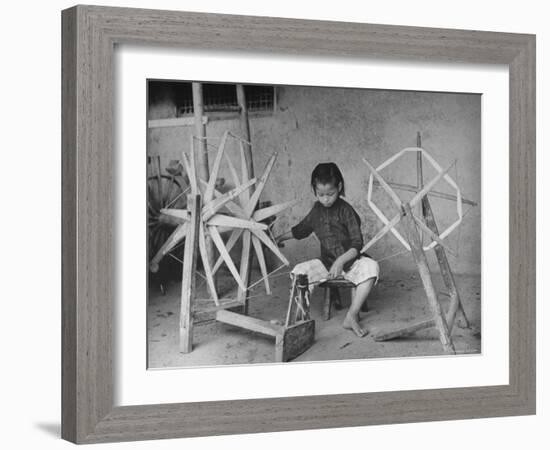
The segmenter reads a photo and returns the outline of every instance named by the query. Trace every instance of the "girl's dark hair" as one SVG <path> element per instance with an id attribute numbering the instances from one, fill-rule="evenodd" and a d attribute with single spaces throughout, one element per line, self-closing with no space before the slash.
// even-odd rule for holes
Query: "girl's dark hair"
<path id="1" fill-rule="evenodd" d="M 331 163 L 321 163 L 316 166 L 312 172 L 311 177 L 311 186 L 315 194 L 316 192 L 316 186 L 318 183 L 323 184 L 332 183 L 337 187 L 340 182 L 341 186 L 340 194 L 345 196 L 344 180 L 341 172 L 338 167 L 335 163 L 329 162 Z"/>

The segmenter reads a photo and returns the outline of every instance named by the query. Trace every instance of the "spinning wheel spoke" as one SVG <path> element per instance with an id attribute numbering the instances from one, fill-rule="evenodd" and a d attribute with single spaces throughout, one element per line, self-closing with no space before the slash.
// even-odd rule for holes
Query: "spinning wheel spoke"
<path id="1" fill-rule="evenodd" d="M 269 160 L 265 168 L 263 173 L 259 179 L 258 183 L 255 190 L 247 204 L 245 211 L 248 215 L 252 214 L 254 210 L 262 192 L 265 186 L 267 179 L 269 176 L 274 164 L 277 157 L 277 153 L 274 153 Z"/>
<path id="2" fill-rule="evenodd" d="M 223 136 L 219 145 L 218 151 L 210 174 L 210 178 L 205 191 L 204 196 L 204 203 L 206 204 L 212 200 L 214 192 L 214 189 L 219 170 L 225 147 L 226 140 L 228 135 L 227 130 L 223 135 Z"/>
<path id="3" fill-rule="evenodd" d="M 449 247 L 440 237 L 436 234 L 419 218 L 415 215 L 413 213 L 413 217 L 418 226 L 433 240 L 443 247 L 450 253 L 454 256 L 456 257 L 457 256 L 454 250 Z"/>
<path id="4" fill-rule="evenodd" d="M 237 216 L 244 218 L 248 218 L 248 217 L 243 209 L 237 204 L 233 201 L 235 199 L 230 199 L 229 201 L 224 204 L 224 205 L 229 211 Z M 214 190 L 214 195 L 216 199 L 220 198 L 225 195 L 217 190 Z M 200 181 L 201 185 L 206 186 L 207 182 L 201 179 Z"/>
<path id="5" fill-rule="evenodd" d="M 199 250 L 205 274 L 205 278 L 209 289 L 210 294 L 215 303 L 215 304 L 219 306 L 219 299 L 217 294 L 215 282 L 213 276 L 213 272 L 210 267 L 207 249 L 206 240 L 204 229 L 204 227 L 201 223 L 199 226 Z"/>
<path id="6" fill-rule="evenodd" d="M 393 228 L 398 224 L 402 217 L 402 214 L 398 214 L 392 218 L 381 230 L 379 230 L 377 234 L 362 248 L 361 253 L 365 252 L 384 236 Z"/>
<path id="7" fill-rule="evenodd" d="M 372 165 L 363 157 L 363 161 L 367 166 L 373 176 L 375 177 L 382 187 L 394 202 L 398 208 L 401 208 L 402 202 L 398 195 L 395 192 L 387 183 Z"/>
<path id="8" fill-rule="evenodd" d="M 250 250 L 251 242 L 251 234 L 248 230 L 244 230 L 242 233 L 243 236 L 242 241 L 241 259 L 240 266 L 240 274 L 241 278 L 247 285 L 249 281 Z M 248 289 L 243 290 L 239 289 L 237 296 L 237 300 L 241 303 L 245 304 L 247 296 Z"/>
<path id="9" fill-rule="evenodd" d="M 252 235 L 252 243 L 257 257 L 265 287 L 267 295 L 271 294 L 270 286 L 269 283 L 266 263 L 262 248 L 261 243 L 256 235 Z"/>
<path id="10" fill-rule="evenodd" d="M 198 188 L 194 165 L 192 167 L 187 158 L 187 156 L 184 151 L 182 154 L 182 162 L 188 176 L 190 184 L 192 194 L 195 195 L 198 193 Z M 194 163 L 194 159 L 193 155 L 194 153 L 193 149 L 191 149 L 191 158 L 193 163 Z"/>
<path id="11" fill-rule="evenodd" d="M 244 145 L 242 141 L 239 141 L 239 145 L 241 158 L 241 165 L 242 183 L 244 183 L 249 180 L 249 176 L 248 169 L 246 159 Z M 245 202 L 248 202 L 250 198 L 249 191 L 247 190 L 243 192 L 243 198 Z"/>
<path id="12" fill-rule="evenodd" d="M 183 240 L 187 233 L 188 227 L 188 222 L 187 222 L 178 226 L 161 246 L 152 259 L 150 263 L 150 267 L 151 271 L 156 272 L 158 269 L 158 264 L 163 257 L 172 249 Z M 155 248 L 158 244 L 158 234 L 154 234 L 152 243 Z"/>
<path id="13" fill-rule="evenodd" d="M 263 244 L 285 265 L 290 264 L 273 241 L 266 233 L 269 229 L 268 225 L 262 222 L 294 205 L 298 201 L 291 201 L 255 210 L 259 201 L 276 160 L 276 152 L 269 159 L 260 178 L 250 178 L 243 140 L 226 131 L 219 142 L 208 180 L 199 179 L 195 164 L 194 136 L 190 138 L 190 153 L 182 152 L 182 165 L 187 175 L 192 196 L 202 195 L 202 207 L 198 221 L 197 237 L 199 254 L 203 262 L 206 283 L 212 298 L 218 305 L 219 301 L 214 276 L 224 262 L 239 288 L 238 300 L 246 298 L 247 287 L 244 279 L 248 280 L 250 250 L 252 245 L 257 256 L 267 292 L 270 293 L 267 269 Z M 185 238 L 191 227 L 189 210 L 172 206 L 172 189 L 154 185 L 149 188 L 154 194 L 157 186 L 160 194 L 160 205 L 157 209 L 152 201 L 147 207 L 156 212 L 156 216 L 149 221 L 151 228 L 157 227 L 159 213 L 171 217 L 171 223 L 180 222 L 175 231 L 171 233 L 153 259 L 152 268 L 158 269 L 158 261 Z M 224 160 L 235 187 L 227 192 L 222 193 L 216 187 L 216 181 Z M 238 139 L 241 161 L 240 174 L 225 149 L 228 137 Z M 242 236 L 242 246 L 240 268 L 240 274 L 229 253 Z M 214 264 L 211 263 L 206 235 L 207 231 L 220 255 Z M 220 232 L 231 231 L 229 238 L 225 244 Z M 162 234 L 155 238 L 164 241 L 166 236 Z M 171 181 L 175 176 L 170 171 Z"/>
<path id="14" fill-rule="evenodd" d="M 232 177 L 235 187 L 237 187 L 241 185 L 241 181 L 235 167 L 232 162 L 230 157 L 229 157 L 226 152 L 224 155 Z M 244 208 L 246 204 L 245 201 L 244 194 L 240 192 L 239 196 L 240 206 Z"/>
<path id="15" fill-rule="evenodd" d="M 215 226 L 209 226 L 208 228 L 211 237 L 220 254 L 224 260 L 228 268 L 238 284 L 243 290 L 246 290 L 246 287 L 243 282 L 224 244 L 219 232 Z"/>
<path id="16" fill-rule="evenodd" d="M 234 230 L 233 230 L 230 236 L 225 245 L 228 252 L 230 252 L 236 243 L 243 232 L 243 229 L 236 229 Z M 218 258 L 212 269 L 213 274 L 215 274 L 221 265 L 223 261 L 223 259 L 220 255 Z"/>
<path id="17" fill-rule="evenodd" d="M 177 194 L 182 191 L 180 183 L 173 175 L 160 175 L 160 168 L 155 166 L 156 160 L 152 157 L 151 162 L 152 167 L 151 171 L 153 174 L 147 177 L 147 209 L 148 231 L 148 254 L 155 257 L 151 261 L 150 267 L 156 270 L 158 269 L 158 263 L 166 253 L 164 244 L 171 245 L 173 243 L 167 243 L 167 237 L 173 232 L 176 225 L 184 222 L 184 220 L 169 214 L 164 214 L 163 206 L 166 202 L 165 194 L 170 190 Z M 165 220 L 168 215 L 174 220 Z"/>
<path id="18" fill-rule="evenodd" d="M 446 176 L 449 171 L 453 167 L 454 163 L 449 166 L 446 170 L 442 171 L 427 184 L 411 199 L 409 203 L 412 207 L 416 205 L 441 179 Z"/>
<path id="19" fill-rule="evenodd" d="M 183 221 L 187 221 L 190 219 L 190 215 L 189 211 L 180 209 L 173 209 L 171 208 L 165 209 L 164 208 L 159 211 L 163 214 L 179 219 Z"/>
<path id="20" fill-rule="evenodd" d="M 287 265 L 291 264 L 289 262 L 270 238 L 263 231 L 259 230 L 251 229 L 251 231 L 256 238 L 257 238 L 264 244 L 280 259 L 283 264 Z"/>
<path id="21" fill-rule="evenodd" d="M 267 225 L 259 222 L 241 219 L 221 214 L 216 214 L 209 219 L 208 224 L 218 226 L 216 227 L 239 228 L 261 230 L 267 230 Z"/>
<path id="22" fill-rule="evenodd" d="M 297 204 L 300 200 L 295 200 L 287 202 L 271 206 L 261 209 L 255 211 L 253 215 L 253 219 L 257 221 L 261 221 L 278 214 L 283 211 Z"/>
<path id="23" fill-rule="evenodd" d="M 231 190 L 219 196 L 212 202 L 208 205 L 203 208 L 203 220 L 206 221 L 229 202 L 234 200 L 238 195 L 250 186 L 255 183 L 256 179 L 254 178 L 246 183 Z"/>

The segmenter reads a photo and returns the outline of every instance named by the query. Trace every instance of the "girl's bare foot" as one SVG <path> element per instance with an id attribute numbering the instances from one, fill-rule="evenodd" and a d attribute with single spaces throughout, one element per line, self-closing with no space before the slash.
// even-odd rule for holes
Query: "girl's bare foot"
<path id="1" fill-rule="evenodd" d="M 359 337 L 363 337 L 368 334 L 368 330 L 363 330 L 360 326 L 357 315 L 352 314 L 348 311 L 345 318 L 343 322 L 343 328 L 353 330 L 354 333 Z"/>

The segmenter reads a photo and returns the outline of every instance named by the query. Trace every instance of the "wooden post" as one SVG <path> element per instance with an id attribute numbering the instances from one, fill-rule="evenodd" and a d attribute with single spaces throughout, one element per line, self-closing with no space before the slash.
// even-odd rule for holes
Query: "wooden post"
<path id="1" fill-rule="evenodd" d="M 195 126 L 195 135 L 198 139 L 197 146 L 197 169 L 198 178 L 207 181 L 209 180 L 209 169 L 208 152 L 206 138 L 206 127 L 202 119 L 204 113 L 203 92 L 202 83 L 196 82 L 192 82 L 192 89 Z"/>
<path id="2" fill-rule="evenodd" d="M 208 182 L 210 177 L 209 166 L 208 149 L 206 139 L 206 126 L 203 120 L 204 111 L 203 90 L 203 85 L 199 82 L 192 82 L 192 90 L 195 130 L 195 136 L 198 138 L 196 148 L 197 150 L 195 154 L 198 167 L 191 168 L 197 171 L 197 178 Z M 208 263 L 212 268 L 214 261 L 214 245 L 210 237 L 206 235 L 206 252 L 208 256 Z M 195 152 L 195 146 L 192 139 L 192 145 L 190 151 Z M 216 278 L 214 275 L 214 284 L 216 284 Z M 199 182 L 199 190 L 201 190 L 201 186 Z M 190 160 L 193 161 L 195 157 Z"/>
<path id="3" fill-rule="evenodd" d="M 466 327 L 469 327 L 469 323 L 465 314 L 463 308 L 452 272 L 451 271 L 445 251 L 443 247 L 436 245 L 435 250 L 436 255 L 442 276 L 445 284 L 450 293 L 451 299 L 449 310 L 447 314 L 447 324 L 450 331 L 452 329 L 457 307 L 460 312 Z M 421 200 L 420 211 L 421 215 L 425 220 L 428 227 L 438 236 L 439 233 L 428 197 L 427 195 Z M 419 190 L 423 188 L 423 177 L 422 154 L 419 150 L 417 153 L 417 186 Z M 421 148 L 422 144 L 421 139 L 421 134 L 418 130 L 417 135 L 417 147 Z"/>
<path id="4" fill-rule="evenodd" d="M 244 139 L 250 144 L 245 144 L 245 155 L 247 164 L 248 174 L 250 178 L 254 177 L 254 171 L 252 153 L 251 145 L 250 126 L 245 92 L 243 84 L 236 84 L 237 101 L 239 108 L 240 126 L 243 140 Z"/>
<path id="5" fill-rule="evenodd" d="M 436 255 L 442 276 L 445 284 L 450 293 L 451 299 L 449 310 L 447 314 L 447 324 L 450 331 L 452 329 L 457 308 L 461 315 L 467 328 L 469 327 L 469 322 L 464 312 L 463 308 L 456 285 L 444 248 L 436 244 L 435 249 Z M 421 200 L 421 215 L 425 220 L 427 225 L 435 234 L 439 235 L 438 229 L 428 197 L 428 195 Z M 422 160 L 422 155 L 420 151 L 417 154 L 417 186 L 419 190 L 423 187 Z M 417 147 L 421 149 L 421 133 L 417 131 Z"/>
<path id="6" fill-rule="evenodd" d="M 424 253 L 416 225 L 412 215 L 412 211 L 409 204 L 404 204 L 404 223 L 410 247 L 422 281 L 432 312 L 436 327 L 438 329 L 440 340 L 446 352 L 450 354 L 455 354 L 454 346 L 452 342 L 447 324 L 443 315 L 441 307 L 438 301 L 431 277 L 427 260 L 425 253 Z"/>
<path id="7" fill-rule="evenodd" d="M 331 315 L 332 304 L 331 297 L 331 290 L 329 287 L 325 287 L 324 290 L 324 300 L 323 315 L 323 319 L 326 321 L 330 319 Z"/>
<path id="8" fill-rule="evenodd" d="M 194 299 L 195 291 L 195 277 L 199 239 L 200 216 L 202 205 L 202 200 L 200 195 L 189 195 L 187 198 L 187 207 L 191 215 L 185 243 L 182 276 L 181 306 L 180 309 L 180 352 L 188 353 L 192 350 L 193 332 L 193 318 L 192 303 Z"/>
<path id="9" fill-rule="evenodd" d="M 417 186 L 418 192 L 424 187 L 423 178 L 423 156 L 421 151 L 417 151 Z M 417 135 L 417 147 L 421 149 L 421 134 L 418 130 Z M 422 205 L 419 205 L 419 216 L 422 217 Z M 421 229 L 420 231 L 420 240 L 423 245 L 423 234 Z"/>
<path id="10" fill-rule="evenodd" d="M 445 284 L 449 292 L 451 299 L 447 316 L 447 325 L 451 331 L 457 309 L 464 322 L 464 327 L 469 328 L 469 322 L 465 314 L 456 285 L 446 254 L 445 249 L 438 244 L 434 248 L 442 276 Z M 422 211 L 427 225 L 435 234 L 439 234 L 438 228 L 431 207 L 429 200 L 426 195 L 422 200 Z"/>
<path id="11" fill-rule="evenodd" d="M 240 125 L 242 138 L 248 142 L 243 144 L 247 170 L 249 179 L 254 178 L 254 170 L 251 145 L 250 127 L 245 93 L 243 84 L 236 84 L 237 101 L 239 108 Z M 241 278 L 247 287 L 251 278 L 252 262 L 252 252 L 250 252 L 250 233 L 244 233 L 248 235 L 243 241 L 243 250 L 241 254 Z M 237 296 L 238 301 L 243 304 L 242 309 L 242 314 L 248 314 L 248 292 L 239 288 Z M 247 261 L 242 260 L 247 259 Z"/>
<path id="12" fill-rule="evenodd" d="M 423 185 L 423 173 L 422 156 L 422 152 L 418 151 L 417 154 L 417 187 L 419 190 L 422 189 Z M 417 147 L 421 149 L 421 136 L 420 132 L 417 132 Z"/>

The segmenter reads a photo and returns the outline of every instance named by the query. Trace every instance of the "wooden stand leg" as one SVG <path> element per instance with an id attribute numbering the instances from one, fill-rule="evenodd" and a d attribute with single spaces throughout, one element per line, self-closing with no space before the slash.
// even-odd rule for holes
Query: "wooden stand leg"
<path id="1" fill-rule="evenodd" d="M 251 144 L 250 126 L 244 85 L 240 84 L 236 84 L 236 90 L 237 102 L 239 106 L 239 112 L 240 126 L 243 139 L 249 143 L 244 146 L 244 155 L 246 162 L 247 173 L 249 178 L 254 178 L 254 169 Z M 252 264 L 252 254 L 250 251 L 250 232 L 249 234 L 248 249 L 246 255 L 247 260 L 245 265 L 246 267 L 246 275 L 241 272 L 241 276 L 246 286 L 251 278 Z M 243 293 L 239 292 L 239 300 L 243 302 L 242 313 L 246 315 L 248 314 L 248 292 L 246 291 Z M 244 258 L 244 247 L 245 243 L 243 239 L 243 254 L 242 258 Z M 241 259 L 241 269 L 243 265 L 243 263 Z"/>
<path id="2" fill-rule="evenodd" d="M 187 198 L 187 207 L 191 214 L 188 231 L 186 236 L 182 274 L 182 285 L 180 315 L 180 351 L 184 353 L 189 353 L 192 349 L 192 338 L 193 320 L 192 303 L 195 292 L 195 275 L 197 259 L 200 219 L 202 204 L 201 195 L 189 195 Z"/>
<path id="3" fill-rule="evenodd" d="M 416 264 L 434 317 L 436 327 L 439 332 L 440 340 L 446 352 L 450 354 L 455 354 L 455 350 L 450 335 L 449 330 L 441 309 L 432 281 L 426 257 L 424 253 L 417 229 L 413 217 L 410 205 L 405 204 L 404 209 L 405 215 L 404 222 L 408 237 L 409 244 Z"/>
<path id="4" fill-rule="evenodd" d="M 450 333 L 454 324 L 457 311 L 461 314 L 465 327 L 469 329 L 469 323 L 463 309 L 453 275 L 449 265 L 445 250 L 442 246 L 436 245 L 435 250 L 440 270 L 446 286 L 450 294 L 450 301 L 448 310 L 446 316 L 447 327 Z M 415 323 L 402 328 L 378 333 L 372 337 L 377 341 L 385 341 L 412 334 L 417 331 L 435 326 L 437 322 L 433 319 Z M 423 214 L 427 225 L 434 233 L 439 234 L 430 204 L 428 199 L 424 198 L 422 202 Z"/>
<path id="5" fill-rule="evenodd" d="M 324 290 L 324 302 L 323 315 L 323 319 L 326 321 L 330 319 L 331 315 L 331 308 L 332 304 L 331 293 L 331 289 L 327 287 Z"/>
<path id="6" fill-rule="evenodd" d="M 191 140 L 191 150 L 194 160 L 195 153 L 197 157 L 197 167 L 193 164 L 192 169 L 197 171 L 199 179 L 206 180 L 210 179 L 209 163 L 208 150 L 206 136 L 206 126 L 203 121 L 204 111 L 203 84 L 199 82 L 192 82 L 192 94 L 194 113 L 194 120 L 195 134 L 198 139 L 196 153 L 193 138 Z M 214 260 L 214 245 L 210 236 L 206 236 L 206 251 L 208 258 L 208 264 L 213 268 Z M 217 288 L 217 279 L 214 274 L 214 284 Z M 199 191 L 201 189 L 199 184 Z"/>
<path id="7" fill-rule="evenodd" d="M 465 314 L 451 269 L 444 248 L 436 244 L 435 251 L 442 276 L 445 284 L 450 294 L 451 298 L 447 322 L 449 329 L 452 329 L 456 311 L 459 312 L 464 323 L 464 328 L 469 328 L 469 322 Z M 426 225 L 436 234 L 440 234 L 439 233 L 428 197 L 424 197 L 422 201 L 422 212 L 426 221 Z M 455 310 L 454 311 L 451 316 L 451 310 Z"/>
<path id="8" fill-rule="evenodd" d="M 240 276 L 245 286 L 249 286 L 250 269 L 251 257 L 250 259 L 251 251 L 250 253 L 251 245 L 251 234 L 249 230 L 244 230 L 242 236 L 242 248 L 240 266 Z M 248 313 L 248 290 L 244 290 L 239 287 L 237 297 L 238 302 L 242 304 L 241 313 L 247 315 Z"/>

